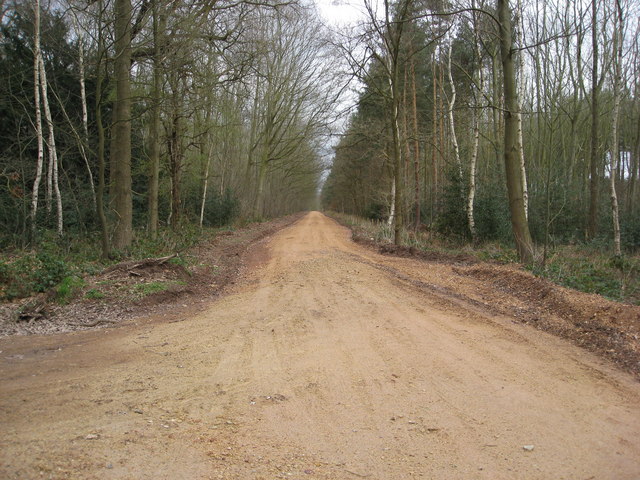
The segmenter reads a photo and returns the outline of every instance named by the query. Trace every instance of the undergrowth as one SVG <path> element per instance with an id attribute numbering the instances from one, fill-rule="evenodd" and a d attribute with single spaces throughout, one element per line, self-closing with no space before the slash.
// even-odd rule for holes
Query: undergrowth
<path id="1" fill-rule="evenodd" d="M 24 298 L 40 293 L 51 291 L 55 299 L 61 303 L 69 302 L 84 286 L 84 277 L 98 273 L 109 265 L 117 263 L 126 259 L 140 259 L 166 256 L 186 250 L 197 243 L 212 238 L 222 230 L 229 230 L 229 227 L 201 229 L 194 225 L 186 224 L 177 229 L 161 229 L 156 239 L 152 239 L 145 234 L 141 234 L 136 237 L 128 254 L 120 252 L 112 252 L 112 258 L 105 260 L 101 258 L 99 235 L 78 235 L 68 234 L 62 239 L 50 233 L 44 233 L 35 250 L 17 250 L 0 253 L 0 302 Z M 189 259 L 177 257 L 170 262 L 186 266 Z M 88 298 L 97 298 L 95 293 L 88 292 L 84 295 Z"/>
<path id="2" fill-rule="evenodd" d="M 160 293 L 168 290 L 174 287 L 178 286 L 182 286 L 186 285 L 186 282 L 178 280 L 167 280 L 163 281 L 153 281 L 136 284 L 129 290 L 133 295 L 138 298 L 142 298 L 156 293 Z"/>
<path id="3" fill-rule="evenodd" d="M 541 261 L 528 268 L 534 275 L 548 279 L 560 285 L 587 293 L 596 293 L 613 300 L 640 305 L 640 255 L 629 255 L 619 258 L 612 256 L 600 245 L 579 244 L 556 246 L 549 252 L 543 266 Z M 496 242 L 488 242 L 475 246 L 457 238 L 449 238 L 427 231 L 403 231 L 401 244 L 427 252 L 433 252 L 447 256 L 468 255 L 480 260 L 505 264 L 517 262 L 517 255 L 514 247 Z M 393 243 L 394 230 L 384 222 L 373 221 L 351 215 L 331 213 L 332 216 L 352 229 L 356 235 L 378 243 Z"/>

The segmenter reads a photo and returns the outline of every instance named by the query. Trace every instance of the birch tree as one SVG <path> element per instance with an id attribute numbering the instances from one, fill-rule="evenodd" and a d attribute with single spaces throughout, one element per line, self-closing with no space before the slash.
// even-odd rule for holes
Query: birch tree
<path id="1" fill-rule="evenodd" d="M 614 85 L 614 102 L 611 137 L 609 182 L 613 229 L 614 251 L 615 256 L 621 256 L 621 246 L 619 214 L 618 198 L 616 188 L 616 182 L 618 169 L 619 151 L 619 132 L 618 121 L 619 123 L 622 83 L 622 74 L 624 17 L 622 4 L 621 0 L 615 0 L 613 45 Z"/>
<path id="2" fill-rule="evenodd" d="M 43 154 L 43 134 L 41 115 L 41 103 L 48 132 L 47 145 L 48 156 L 46 202 L 48 211 L 51 210 L 52 195 L 55 195 L 57 224 L 57 232 L 59 236 L 63 236 L 63 220 L 62 199 L 59 184 L 58 161 L 54 125 L 49 102 L 47 76 L 41 48 L 40 33 L 40 16 L 41 3 L 37 0 L 34 6 L 34 91 L 36 118 L 36 131 L 38 146 L 38 153 L 36 171 L 33 189 L 32 210 L 32 233 L 35 233 L 35 227 L 37 212 L 39 185 L 41 181 L 44 163 Z"/>
<path id="3" fill-rule="evenodd" d="M 43 141 L 42 118 L 40 100 L 40 60 L 42 55 L 41 51 L 40 32 L 40 0 L 35 0 L 34 7 L 34 60 L 33 64 L 34 82 L 34 95 L 35 121 L 37 145 L 36 172 L 32 190 L 31 217 L 31 228 L 32 238 L 35 239 L 38 204 L 39 190 L 43 172 L 44 146 Z"/>

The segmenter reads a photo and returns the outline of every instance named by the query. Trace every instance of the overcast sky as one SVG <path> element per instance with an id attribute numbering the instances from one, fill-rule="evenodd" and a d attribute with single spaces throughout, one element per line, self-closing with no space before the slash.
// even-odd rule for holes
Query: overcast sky
<path id="1" fill-rule="evenodd" d="M 355 23 L 364 18 L 363 7 L 363 0 L 315 0 L 316 3 L 321 14 L 330 25 L 337 27 Z"/>

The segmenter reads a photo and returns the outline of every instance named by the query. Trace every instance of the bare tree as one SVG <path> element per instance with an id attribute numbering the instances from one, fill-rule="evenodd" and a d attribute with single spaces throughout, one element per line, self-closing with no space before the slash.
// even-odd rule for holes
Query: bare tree
<path id="1" fill-rule="evenodd" d="M 403 205 L 403 189 L 400 183 L 403 176 L 403 163 L 401 143 L 401 132 L 399 118 L 401 98 L 399 74 L 402 60 L 401 53 L 406 25 L 412 15 L 413 0 L 402 0 L 395 6 L 388 0 L 384 0 L 382 18 L 379 18 L 374 2 L 364 0 L 368 18 L 367 29 L 364 38 L 366 42 L 366 47 L 371 57 L 376 59 L 383 69 L 388 89 L 386 95 L 386 106 L 388 113 L 391 136 L 391 154 L 393 169 L 392 186 L 393 206 L 391 215 L 394 226 L 394 243 L 400 244 L 404 218 Z"/>
<path id="2" fill-rule="evenodd" d="M 613 41 L 614 73 L 614 102 L 611 137 L 610 160 L 610 195 L 612 214 L 614 249 L 614 256 L 621 256 L 621 246 L 618 199 L 616 189 L 616 181 L 618 169 L 619 149 L 619 131 L 618 127 L 620 112 L 622 81 L 622 62 L 624 22 L 623 10 L 621 0 L 615 0 L 615 16 Z"/>
<path id="3" fill-rule="evenodd" d="M 596 236 L 598 229 L 599 166 L 599 127 L 598 120 L 600 112 L 599 107 L 599 96 L 601 83 L 598 72 L 599 64 L 599 43 L 600 41 L 598 33 L 598 0 L 592 0 L 591 4 L 592 6 L 591 32 L 592 40 L 592 67 L 591 72 L 592 76 L 591 95 L 591 145 L 589 169 L 589 192 L 590 190 L 588 217 L 587 222 L 587 237 L 592 239 Z"/>
<path id="4" fill-rule="evenodd" d="M 161 110 L 160 106 L 162 90 L 162 58 L 164 50 L 164 37 L 166 26 L 166 17 L 164 13 L 164 5 L 162 0 L 153 0 L 152 4 L 153 30 L 153 74 L 151 97 L 151 116 L 150 123 L 149 182 L 148 205 L 148 219 L 149 231 L 151 238 L 156 239 L 159 220 L 158 209 L 160 159 L 160 144 Z"/>
<path id="5" fill-rule="evenodd" d="M 131 181 L 131 90 L 130 82 L 132 27 L 131 23 L 132 11 L 131 0 L 115 0 L 114 4 L 115 24 L 115 56 L 114 61 L 115 95 L 113 114 L 111 164 L 113 169 L 112 176 L 113 208 L 116 216 L 113 240 L 113 246 L 120 250 L 126 250 L 130 247 L 133 237 L 133 215 Z"/>
<path id="6" fill-rule="evenodd" d="M 99 220 L 101 231 L 101 242 L 102 258 L 107 259 L 110 255 L 109 228 L 104 207 L 105 181 L 105 169 L 106 165 L 105 152 L 105 131 L 102 114 L 103 100 L 104 68 L 106 61 L 106 48 L 105 48 L 103 19 L 104 11 L 104 4 L 103 0 L 97 0 L 97 45 L 96 52 L 97 56 L 96 69 L 95 92 L 95 107 L 97 138 L 96 154 L 98 165 L 98 180 L 96 196 L 96 213 Z"/>
<path id="7" fill-rule="evenodd" d="M 48 131 L 48 138 L 47 145 L 49 160 L 47 174 L 47 204 L 50 209 L 52 191 L 55 195 L 57 219 L 57 234 L 63 236 L 63 220 L 62 199 L 59 186 L 58 159 L 55 137 L 54 125 L 48 98 L 48 85 L 46 71 L 42 53 L 39 44 L 37 49 L 37 67 L 39 70 L 38 76 L 40 87 L 41 99 Z M 39 10 L 38 12 L 37 28 L 39 31 Z M 40 8 L 39 1 L 36 8 Z M 38 43 L 40 41 L 38 32 Z"/>
<path id="8" fill-rule="evenodd" d="M 453 147 L 454 159 L 459 179 L 462 180 L 463 176 L 462 167 L 462 163 L 460 157 L 460 151 L 456 131 L 454 117 L 454 109 L 456 101 L 457 93 L 452 73 L 451 62 L 453 43 L 453 39 L 450 39 L 448 47 L 447 72 L 451 90 L 451 96 L 447 98 L 449 127 L 451 138 L 451 143 Z"/>
<path id="9" fill-rule="evenodd" d="M 524 182 L 520 161 L 520 152 L 522 148 L 518 138 L 518 117 L 519 108 L 514 61 L 514 52 L 511 19 L 512 12 L 508 0 L 497 0 L 500 35 L 501 56 L 503 71 L 504 105 L 504 157 L 512 227 L 519 258 L 524 263 L 532 263 L 534 258 L 534 249 L 525 210 L 523 186 Z"/>
<path id="10" fill-rule="evenodd" d="M 43 150 L 44 148 L 43 141 L 42 120 L 40 100 L 40 60 L 41 56 L 40 27 L 40 0 L 35 0 L 34 7 L 34 91 L 35 123 L 38 151 L 37 149 L 36 172 L 32 192 L 31 215 L 31 228 L 33 240 L 35 239 L 36 229 L 36 223 L 38 206 L 39 188 L 42 179 L 43 167 Z"/>
<path id="11" fill-rule="evenodd" d="M 286 176 L 291 174 L 293 165 L 299 164 L 301 152 L 319 134 L 326 130 L 333 107 L 339 95 L 332 87 L 337 87 L 326 57 L 326 45 L 321 36 L 321 25 L 312 18 L 306 18 L 305 12 L 284 8 L 279 11 L 262 12 L 258 20 L 263 24 L 256 32 L 260 35 L 259 43 L 263 46 L 256 59 L 259 70 L 254 79 L 254 99 L 256 112 L 252 144 L 250 148 L 249 165 L 256 167 L 256 187 L 252 211 L 253 217 L 260 218 L 267 212 L 266 198 L 269 174 L 277 171 Z"/>

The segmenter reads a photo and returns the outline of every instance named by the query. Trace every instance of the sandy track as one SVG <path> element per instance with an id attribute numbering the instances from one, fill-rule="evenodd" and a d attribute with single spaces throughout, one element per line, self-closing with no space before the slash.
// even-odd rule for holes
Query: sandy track
<path id="1" fill-rule="evenodd" d="M 636 381 L 569 343 L 502 318 L 496 318 L 459 300 L 419 288 L 419 280 L 438 278 L 429 265 L 411 260 L 382 257 L 350 242 L 348 231 L 315 211 L 276 235 L 255 254 L 254 266 L 230 295 L 212 304 L 207 311 L 186 318 L 154 319 L 122 328 L 44 337 L 15 337 L 0 340 L 0 478 L 193 479 L 411 479 L 640 479 L 640 386 Z"/>

